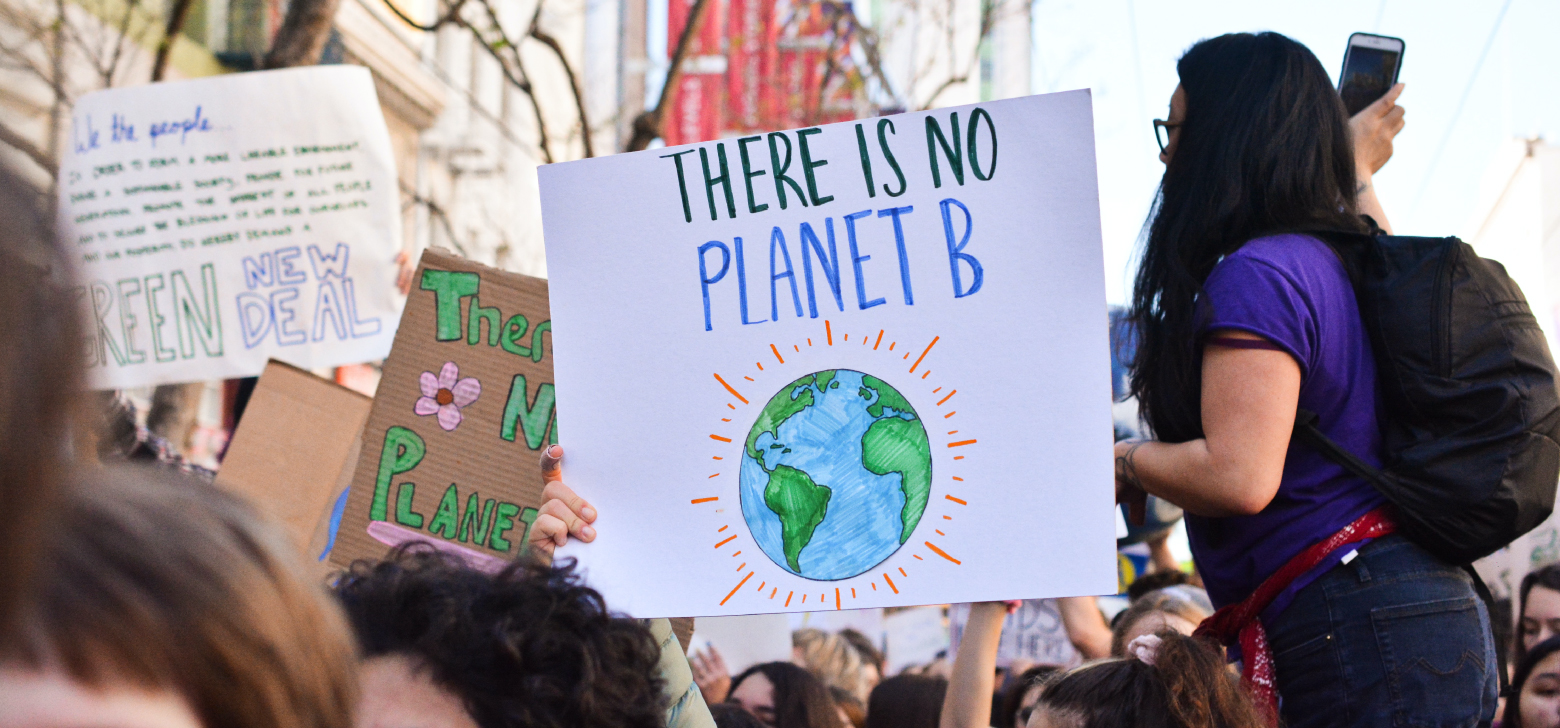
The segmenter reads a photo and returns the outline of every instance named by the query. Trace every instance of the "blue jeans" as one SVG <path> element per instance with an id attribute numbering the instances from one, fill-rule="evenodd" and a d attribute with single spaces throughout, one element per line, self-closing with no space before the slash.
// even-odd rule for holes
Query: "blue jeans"
<path id="1" fill-rule="evenodd" d="M 1489 726 L 1495 714 L 1498 689 L 1495 650 L 1486 607 L 1477 596 L 1467 572 L 1443 562 L 1402 537 L 1393 535 L 1368 543 L 1350 563 L 1338 565 L 1299 592 L 1292 603 L 1266 628 L 1275 662 L 1282 717 L 1289 728 L 1317 726 Z"/>

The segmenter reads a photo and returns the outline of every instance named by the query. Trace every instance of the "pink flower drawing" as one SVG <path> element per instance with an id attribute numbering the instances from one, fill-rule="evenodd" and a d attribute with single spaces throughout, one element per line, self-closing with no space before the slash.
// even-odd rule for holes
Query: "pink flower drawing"
<path id="1" fill-rule="evenodd" d="M 475 402 L 481 394 L 480 382 L 474 376 L 459 380 L 459 367 L 453 362 L 446 362 L 437 375 L 431 372 L 423 372 L 419 379 L 421 394 L 414 406 L 414 413 L 420 416 L 436 415 L 440 427 L 446 431 L 453 431 L 463 420 L 461 409 Z"/>

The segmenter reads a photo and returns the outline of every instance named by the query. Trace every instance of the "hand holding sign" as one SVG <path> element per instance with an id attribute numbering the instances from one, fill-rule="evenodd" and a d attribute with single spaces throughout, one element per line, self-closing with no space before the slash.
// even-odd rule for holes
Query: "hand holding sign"
<path id="1" fill-rule="evenodd" d="M 596 519 L 596 510 L 562 482 L 561 462 L 563 457 L 563 448 L 559 445 L 553 445 L 542 452 L 540 465 L 546 485 L 543 490 L 544 503 L 529 535 L 529 544 L 533 550 L 550 558 L 557 547 L 565 545 L 571 535 L 587 543 L 595 540 L 596 532 L 592 524 Z"/>

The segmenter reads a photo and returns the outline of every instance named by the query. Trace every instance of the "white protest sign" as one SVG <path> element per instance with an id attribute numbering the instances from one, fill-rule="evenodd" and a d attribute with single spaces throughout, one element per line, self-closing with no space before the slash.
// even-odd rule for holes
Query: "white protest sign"
<path id="1" fill-rule="evenodd" d="M 1057 602 L 1051 599 L 1023 601 L 1019 609 L 1005 618 L 1000 636 L 996 663 L 998 667 L 1010 667 L 1016 660 L 1020 663 L 1055 665 L 1071 668 L 1082 661 L 1082 656 L 1071 642 Z M 952 604 L 949 610 L 950 652 L 957 653 L 971 610 L 970 604 Z"/>
<path id="2" fill-rule="evenodd" d="M 368 69 L 347 65 L 239 74 L 94 92 L 76 102 L 69 149 L 60 171 L 60 219 L 65 241 L 78 256 L 91 385 L 102 389 L 257 375 L 270 357 L 307 369 L 383 358 L 390 348 L 401 306 L 394 284 L 401 230 L 396 176 L 389 139 Z"/>
<path id="3" fill-rule="evenodd" d="M 642 617 L 805 611 L 1113 593 L 1116 586 L 1108 333 L 1089 92 L 1079 91 L 916 113 L 546 166 L 539 170 L 551 287 L 559 427 L 566 450 L 565 477 L 600 510 L 597 542 L 571 550 L 612 605 Z"/>

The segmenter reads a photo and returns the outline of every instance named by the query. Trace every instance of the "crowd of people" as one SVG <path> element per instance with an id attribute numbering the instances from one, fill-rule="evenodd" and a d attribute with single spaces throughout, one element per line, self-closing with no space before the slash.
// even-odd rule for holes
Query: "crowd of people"
<path id="1" fill-rule="evenodd" d="M 1498 653 L 1489 614 L 1466 573 L 1393 531 L 1384 498 L 1361 478 L 1290 439 L 1298 409 L 1316 413 L 1325 434 L 1374 464 L 1382 459 L 1375 402 L 1376 372 L 1349 278 L 1326 244 L 1305 231 L 1391 229 L 1371 182 L 1404 122 L 1398 87 L 1351 120 L 1314 54 L 1281 34 L 1224 35 L 1195 45 L 1181 59 L 1160 145 L 1166 170 L 1151 217 L 1130 316 L 1141 340 L 1131 386 L 1154 438 L 1117 443 L 1117 497 L 1137 520 L 1149 495 L 1185 509 L 1196 573 L 1160 563 L 1111 622 L 1086 598 L 1052 605 L 1066 622 L 1075 656 L 1061 664 L 996 664 L 1002 628 L 1014 602 L 971 604 L 957 651 L 946 664 L 888 674 L 881 646 L 860 632 L 794 632 L 792 660 L 755 664 L 732 675 L 718 651 L 688 651 L 668 622 L 618 615 L 569 563 L 551 563 L 557 546 L 594 537 L 595 508 L 563 480 L 561 446 L 544 456 L 545 498 L 523 558 L 494 571 L 414 543 L 321 580 L 275 527 L 244 503 L 184 471 L 98 463 L 108 447 L 83 388 L 70 266 L 49 230 L 47 208 L 14 177 L 0 178 L 0 239 L 0 501 L 0 726 L 393 728 L 411 726 L 654 728 L 1092 728 L 1106 726 L 1488 725 L 1497 718 Z M 1511 691 L 1499 718 L 1506 728 L 1560 727 L 1560 570 L 1559 565 L 1533 573 L 1521 585 Z"/>

